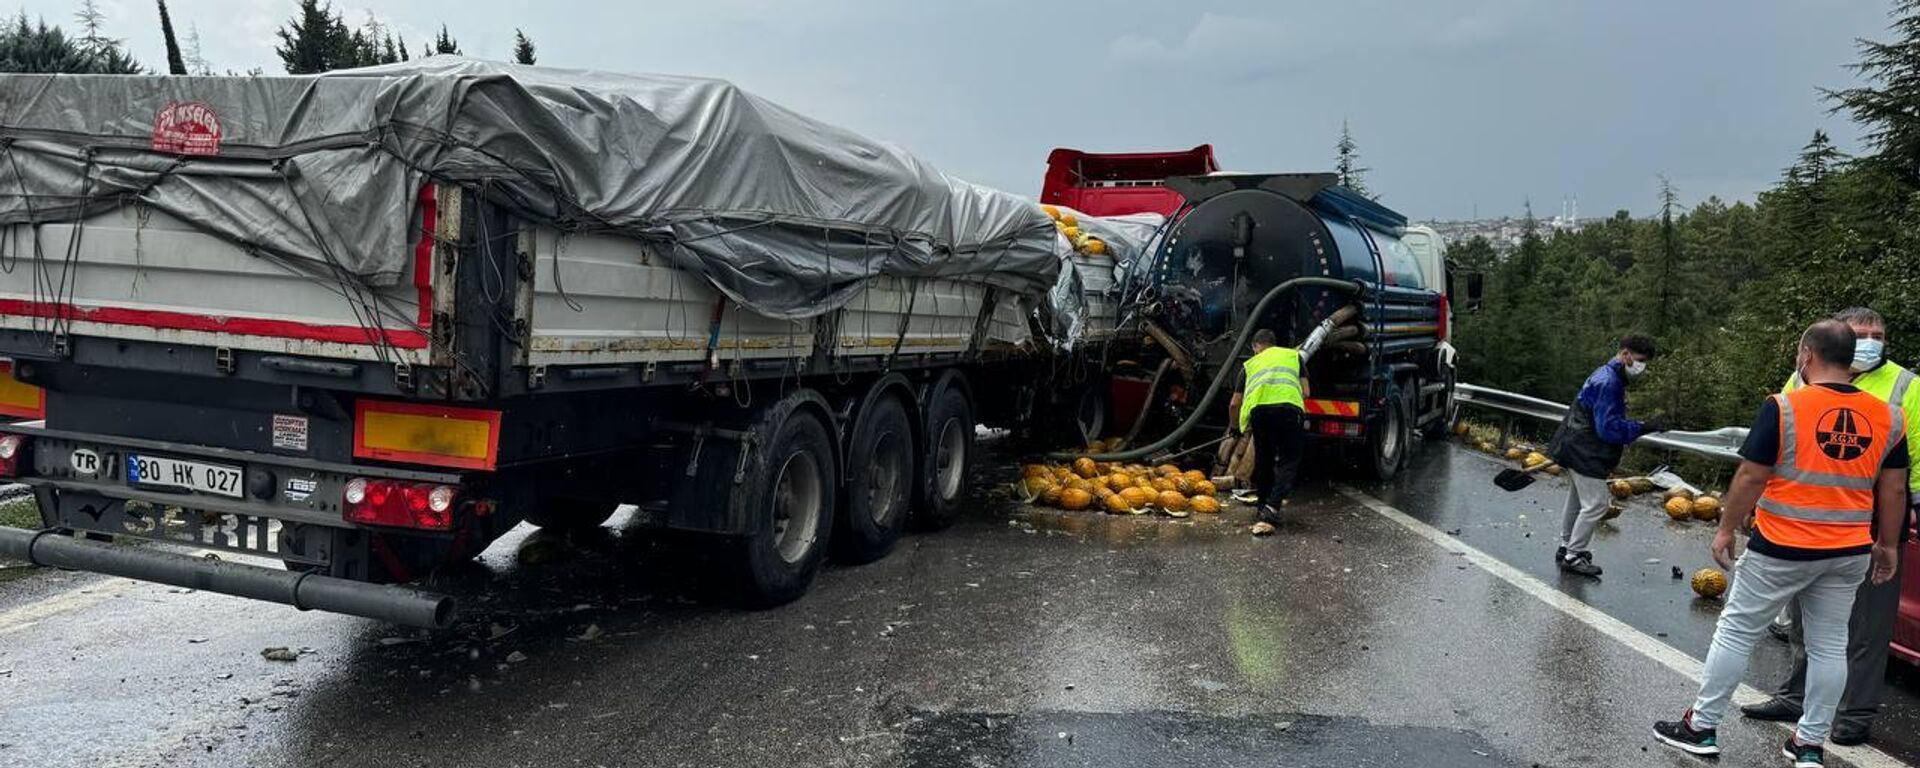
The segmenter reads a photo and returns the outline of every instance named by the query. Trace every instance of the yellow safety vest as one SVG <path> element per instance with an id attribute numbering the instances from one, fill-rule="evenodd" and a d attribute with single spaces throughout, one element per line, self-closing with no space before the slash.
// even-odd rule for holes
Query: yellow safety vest
<path id="1" fill-rule="evenodd" d="M 1895 407 L 1903 417 L 1909 456 L 1913 456 L 1916 449 L 1920 449 L 1920 387 L 1913 386 L 1917 374 L 1889 361 L 1871 371 L 1858 375 L 1851 381 L 1852 385 Z M 1911 493 L 1920 495 L 1920 471 L 1910 471 L 1909 486 Z M 1796 372 L 1782 388 L 1781 393 L 1789 393 L 1803 386 Z"/>
<path id="2" fill-rule="evenodd" d="M 1239 418 L 1240 430 L 1248 430 L 1252 409 L 1264 405 L 1289 404 L 1304 410 L 1304 398 L 1301 382 L 1300 354 L 1295 349 L 1275 346 L 1255 355 L 1243 364 L 1246 378 Z"/>

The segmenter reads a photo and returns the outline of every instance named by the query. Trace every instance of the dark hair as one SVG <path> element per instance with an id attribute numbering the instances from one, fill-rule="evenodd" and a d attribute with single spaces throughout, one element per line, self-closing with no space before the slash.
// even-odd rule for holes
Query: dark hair
<path id="1" fill-rule="evenodd" d="M 1853 361 L 1856 339 L 1855 333 L 1845 322 L 1833 319 L 1817 321 L 1806 330 L 1801 339 L 1801 344 L 1811 351 L 1816 358 L 1829 365 L 1840 367 L 1849 367 Z"/>
<path id="2" fill-rule="evenodd" d="M 1654 342 L 1650 337 L 1640 334 L 1632 334 L 1623 338 L 1620 343 L 1620 348 L 1636 354 L 1644 355 L 1650 358 L 1656 355 L 1656 348 Z"/>
<path id="3" fill-rule="evenodd" d="M 1252 338 L 1252 343 L 1270 346 L 1277 346 L 1277 336 L 1271 329 L 1259 329 L 1254 334 Z"/>
<path id="4" fill-rule="evenodd" d="M 1833 319 L 1849 325 L 1859 325 L 1885 328 L 1886 323 L 1882 315 L 1873 309 L 1865 307 L 1852 307 L 1833 314 Z"/>

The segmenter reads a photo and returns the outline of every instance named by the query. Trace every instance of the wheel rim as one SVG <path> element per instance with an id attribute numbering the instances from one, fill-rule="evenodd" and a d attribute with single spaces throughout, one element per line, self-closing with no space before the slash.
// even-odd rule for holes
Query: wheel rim
<path id="1" fill-rule="evenodd" d="M 774 515 L 773 533 L 777 552 L 784 561 L 794 564 L 804 558 L 816 539 L 824 503 L 824 491 L 819 475 L 819 464 L 811 454 L 803 452 L 791 455 L 782 466 L 776 481 L 773 499 Z"/>
<path id="2" fill-rule="evenodd" d="M 875 442 L 875 451 L 871 459 L 874 463 L 868 477 L 867 489 L 868 497 L 867 510 L 873 522 L 882 527 L 890 525 L 900 504 L 900 491 L 906 472 L 907 453 L 898 433 L 890 431 L 883 434 Z"/>
<path id="3" fill-rule="evenodd" d="M 1387 413 L 1386 431 L 1382 438 L 1382 457 L 1390 464 L 1396 460 L 1401 446 L 1401 415 L 1398 408 L 1388 408 Z"/>
<path id="4" fill-rule="evenodd" d="M 958 419 L 949 419 L 942 424 L 936 452 L 936 489 L 941 499 L 952 499 L 957 497 L 964 479 L 965 447 L 965 435 Z"/>

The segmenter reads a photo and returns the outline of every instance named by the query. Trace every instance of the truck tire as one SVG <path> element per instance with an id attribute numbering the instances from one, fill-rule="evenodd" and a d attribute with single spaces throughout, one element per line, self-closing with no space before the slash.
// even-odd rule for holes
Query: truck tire
<path id="1" fill-rule="evenodd" d="M 1410 410 L 1404 395 L 1387 398 L 1384 411 L 1378 423 L 1367 437 L 1365 454 L 1361 463 L 1364 474 L 1372 480 L 1383 481 L 1391 480 L 1402 466 L 1411 447 L 1412 432 Z"/>
<path id="2" fill-rule="evenodd" d="M 926 440 L 918 488 L 915 521 L 925 529 L 941 529 L 952 525 L 962 512 L 973 459 L 975 421 L 971 399 L 956 377 L 947 377 L 937 384 L 925 408 Z"/>
<path id="3" fill-rule="evenodd" d="M 834 446 L 829 428 L 813 410 L 801 407 L 811 399 L 797 393 L 769 408 L 751 430 L 757 439 L 741 482 L 735 485 L 729 501 L 752 527 L 747 535 L 728 539 L 726 557 L 742 604 L 752 607 L 769 607 L 790 602 L 805 593 L 819 571 L 831 540 L 837 473 Z"/>
<path id="4" fill-rule="evenodd" d="M 855 422 L 848 449 L 848 481 L 845 491 L 843 525 L 837 529 L 833 544 L 837 559 L 856 564 L 873 562 L 885 556 L 895 544 L 910 516 L 917 466 L 913 427 L 907 408 L 896 394 L 880 394 Z"/>

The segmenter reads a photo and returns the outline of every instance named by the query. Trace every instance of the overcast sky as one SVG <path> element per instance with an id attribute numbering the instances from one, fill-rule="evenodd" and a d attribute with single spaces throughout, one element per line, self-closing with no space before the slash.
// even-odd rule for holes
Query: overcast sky
<path id="1" fill-rule="evenodd" d="M 956 175 L 1019 193 L 1036 195 L 1048 149 L 1059 145 L 1106 151 L 1181 148 L 1211 141 L 1226 168 L 1247 171 L 1327 170 L 1342 120 L 1351 123 L 1373 191 L 1414 219 L 1516 213 L 1527 198 L 1541 215 L 1556 214 L 1565 196 L 1578 196 L 1583 217 L 1652 209 L 1657 175 L 1668 175 L 1689 205 L 1710 195 L 1747 200 L 1772 181 L 1817 127 L 1851 148 L 1856 132 L 1843 118 L 1827 115 L 1815 88 L 1848 86 L 1855 37 L 1885 37 L 1887 0 L 1315 0 L 702 0 L 605 2 L 498 0 L 361 0 L 336 4 L 350 24 L 364 23 L 371 7 L 417 51 L 445 21 L 470 57 L 508 58 L 516 26 L 536 40 L 542 65 L 723 77 L 803 112 L 903 146 Z M 197 26 L 206 58 L 218 69 L 280 71 L 272 31 L 294 14 L 297 0 L 173 0 L 170 9 L 180 35 Z M 151 0 L 101 0 L 109 30 L 151 69 L 166 66 Z M 27 0 L 25 11 L 70 28 L 78 0 Z"/>

